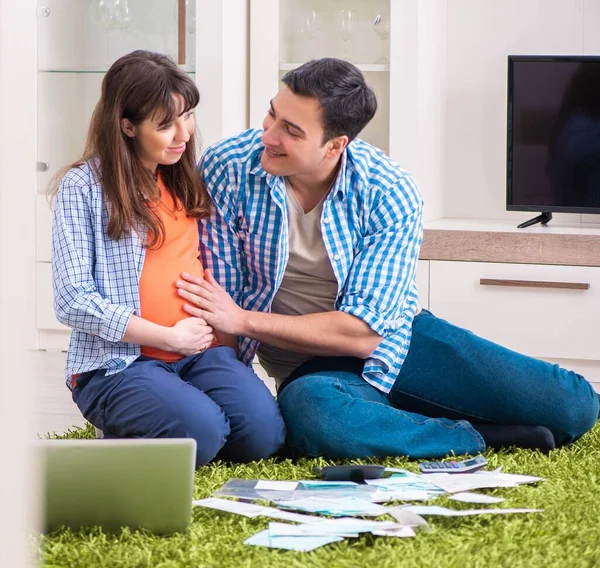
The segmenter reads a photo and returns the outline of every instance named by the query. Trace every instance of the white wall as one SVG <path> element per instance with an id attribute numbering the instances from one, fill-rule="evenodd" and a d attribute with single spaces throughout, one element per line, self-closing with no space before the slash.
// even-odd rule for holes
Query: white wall
<path id="1" fill-rule="evenodd" d="M 28 557 L 29 541 L 28 530 L 31 524 L 30 505 L 35 500 L 33 488 L 34 470 L 27 441 L 33 438 L 32 426 L 30 422 L 33 391 L 28 371 L 27 336 L 34 329 L 33 314 L 35 250 L 34 233 L 35 181 L 35 111 L 35 1 L 21 0 L 17 2 L 0 2 L 0 320 L 0 446 L 1 450 L 0 489 L 0 566 L 19 568 L 31 564 Z M 24 30 L 14 22 L 30 22 Z"/>
<path id="2" fill-rule="evenodd" d="M 505 212 L 505 203 L 507 55 L 512 54 L 565 54 L 600 53 L 600 35 L 597 30 L 600 19 L 600 2 L 595 0 L 449 0 L 447 10 L 447 84 L 446 181 L 444 191 L 444 217 L 523 220 L 534 215 L 527 212 Z M 579 222 L 580 215 L 556 215 L 557 220 Z"/>

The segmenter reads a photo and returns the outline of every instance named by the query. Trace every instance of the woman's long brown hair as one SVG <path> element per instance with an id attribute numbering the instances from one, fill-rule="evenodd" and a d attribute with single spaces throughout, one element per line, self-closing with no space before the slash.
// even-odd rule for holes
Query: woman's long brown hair
<path id="1" fill-rule="evenodd" d="M 200 99 L 197 87 L 188 75 L 179 69 L 172 59 L 162 54 L 139 50 L 121 57 L 110 68 L 103 79 L 100 99 L 94 109 L 83 154 L 78 161 L 62 169 L 52 181 L 49 192 L 52 196 L 58 191 L 61 179 L 69 169 L 89 163 L 101 184 L 108 211 L 108 237 L 118 240 L 131 230 L 138 232 L 145 229 L 149 233 L 144 245 L 152 248 L 160 244 L 164 235 L 164 226 L 149 203 L 160 195 L 155 174 L 145 167 L 135 152 L 134 141 L 122 131 L 121 120 L 125 117 L 135 126 L 147 119 L 160 118 L 160 126 L 164 126 L 196 107 Z M 172 165 L 159 165 L 157 172 L 174 198 L 180 201 L 189 217 L 198 218 L 206 216 L 210 209 L 210 200 L 196 164 L 196 137 L 192 135 L 186 145 L 186 149 L 179 161 Z M 176 104 L 173 95 L 180 95 L 184 104 L 182 108 Z"/>

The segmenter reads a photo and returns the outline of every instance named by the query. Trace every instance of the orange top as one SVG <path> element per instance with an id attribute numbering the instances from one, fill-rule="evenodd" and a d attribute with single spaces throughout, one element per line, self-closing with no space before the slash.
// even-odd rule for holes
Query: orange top
<path id="1" fill-rule="evenodd" d="M 185 302 L 177 293 L 176 282 L 184 271 L 202 278 L 203 269 L 199 255 L 199 236 L 197 220 L 187 216 L 184 208 L 180 202 L 176 203 L 160 178 L 158 182 L 161 193 L 160 201 L 152 205 L 156 210 L 164 225 L 164 235 L 162 245 L 157 249 L 147 249 L 140 279 L 139 286 L 141 317 L 163 326 L 171 326 L 190 315 L 182 309 Z M 184 358 L 180 354 L 142 345 L 141 351 L 142 355 L 166 362 L 173 362 Z"/>

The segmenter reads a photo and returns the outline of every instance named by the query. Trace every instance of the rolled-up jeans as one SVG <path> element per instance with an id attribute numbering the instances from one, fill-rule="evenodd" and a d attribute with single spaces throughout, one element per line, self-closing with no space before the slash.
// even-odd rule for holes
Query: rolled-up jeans
<path id="1" fill-rule="evenodd" d="M 364 361 L 350 357 L 315 357 L 294 371 L 280 387 L 278 399 L 287 429 L 287 443 L 291 450 L 302 455 L 336 458 L 356 458 L 386 456 L 406 456 L 414 458 L 435 458 L 451 454 L 474 454 L 485 450 L 485 442 L 470 423 L 534 425 L 545 426 L 551 431 L 558 447 L 571 442 L 592 428 L 598 417 L 598 397 L 590 384 L 582 376 L 553 364 L 520 354 L 489 341 L 422 310 L 414 319 L 410 347 L 400 372 L 390 392 L 386 394 L 369 384 L 361 376 Z"/>

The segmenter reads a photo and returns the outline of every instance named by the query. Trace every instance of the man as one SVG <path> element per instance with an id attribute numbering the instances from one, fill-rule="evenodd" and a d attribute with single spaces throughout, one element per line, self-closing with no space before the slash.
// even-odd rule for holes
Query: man
<path id="1" fill-rule="evenodd" d="M 239 336 L 239 356 L 249 365 L 255 355 L 278 384 L 278 398 L 288 432 L 288 445 L 299 454 L 337 458 L 400 455 L 422 458 L 484 451 L 488 447 L 514 445 L 547 451 L 576 439 L 592 427 L 598 417 L 598 399 L 589 383 L 577 374 L 505 349 L 418 309 L 415 273 L 422 233 L 422 199 L 413 178 L 380 151 L 355 137 L 376 113 L 376 97 L 356 67 L 338 59 L 322 59 L 306 63 L 283 77 L 283 86 L 271 102 L 261 130 L 251 130 L 210 147 L 199 164 L 215 206 L 212 216 L 201 224 L 202 255 L 207 270 L 204 280 L 187 277 L 178 283 L 181 295 L 189 301 L 188 313 L 202 317 L 217 330 Z"/>

